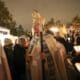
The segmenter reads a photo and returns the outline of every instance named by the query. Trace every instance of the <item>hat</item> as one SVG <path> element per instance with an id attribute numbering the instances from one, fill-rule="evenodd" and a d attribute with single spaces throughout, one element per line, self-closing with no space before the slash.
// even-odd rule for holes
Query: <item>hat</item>
<path id="1" fill-rule="evenodd" d="M 8 38 L 5 38 L 4 43 L 4 45 L 8 45 L 12 44 L 12 40 Z"/>

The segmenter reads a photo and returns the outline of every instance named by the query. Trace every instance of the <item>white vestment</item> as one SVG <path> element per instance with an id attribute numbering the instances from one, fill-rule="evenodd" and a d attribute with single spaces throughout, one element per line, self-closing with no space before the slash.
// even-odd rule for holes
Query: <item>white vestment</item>
<path id="1" fill-rule="evenodd" d="M 53 66 L 51 68 L 55 67 L 54 68 L 55 71 L 54 72 L 55 74 L 54 75 L 50 76 L 50 74 L 51 74 L 49 70 L 50 70 L 49 61 L 47 57 L 48 57 L 48 54 L 45 53 L 46 58 L 45 67 L 46 73 L 47 71 L 49 75 L 47 75 L 45 76 L 49 78 L 46 78 L 46 80 L 68 80 L 68 79 L 65 66 L 65 61 L 66 57 L 65 50 L 62 44 L 61 44 L 54 39 L 52 35 L 47 35 L 43 37 L 44 40 L 50 52 L 49 54 L 53 57 L 51 57 L 52 59 L 52 63 L 54 63 L 50 66 Z M 34 46 L 31 52 L 32 53 L 30 53 L 33 58 L 31 63 L 30 66 L 32 80 L 42 80 L 42 74 L 41 59 L 40 55 L 41 53 L 40 40 L 38 40 L 36 44 Z M 50 77 L 53 77 L 54 76 L 55 79 L 51 79 Z"/>

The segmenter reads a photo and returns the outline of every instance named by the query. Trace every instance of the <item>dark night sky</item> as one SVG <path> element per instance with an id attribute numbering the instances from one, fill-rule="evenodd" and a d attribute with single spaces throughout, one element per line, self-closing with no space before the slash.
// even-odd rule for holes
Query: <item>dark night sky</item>
<path id="1" fill-rule="evenodd" d="M 31 27 L 32 25 L 32 16 L 31 16 L 33 9 L 37 9 L 41 14 L 41 15 L 45 16 L 46 20 L 46 22 L 50 20 L 51 17 L 52 19 L 52 16 L 55 20 L 59 20 L 58 19 L 62 21 L 64 23 L 71 21 L 73 17 L 77 15 L 78 13 L 80 16 L 80 0 L 1 0 L 6 2 L 5 3 L 9 10 L 12 15 L 13 13 L 13 18 L 16 20 L 17 24 L 22 24 L 24 27 L 25 28 Z"/>

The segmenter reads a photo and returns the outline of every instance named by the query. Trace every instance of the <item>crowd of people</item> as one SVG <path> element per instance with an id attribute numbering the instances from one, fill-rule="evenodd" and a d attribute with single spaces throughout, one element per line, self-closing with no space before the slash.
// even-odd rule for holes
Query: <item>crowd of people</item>
<path id="1" fill-rule="evenodd" d="M 71 45 L 65 41 L 65 39 L 59 36 L 59 34 L 58 32 L 58 36 L 54 37 L 51 31 L 47 30 L 44 31 L 42 30 L 44 26 L 45 18 L 40 15 L 38 11 L 34 10 L 33 15 L 32 13 L 33 19 L 33 24 L 34 36 L 31 37 L 33 38 L 28 39 L 21 37 L 18 39 L 18 43 L 13 44 L 11 40 L 9 39 L 5 39 L 4 43 L 6 44 L 4 46 L 0 48 L 0 57 L 4 56 L 2 54 L 4 53 L 2 52 L 3 50 L 6 57 L 5 61 L 1 58 L 2 62 L 4 63 L 7 68 L 4 74 L 7 73 L 6 79 L 1 78 L 1 76 L 0 75 L 0 80 L 78 80 L 80 79 L 80 75 L 75 69 L 73 66 L 74 65 L 69 64 L 68 60 L 67 59 L 67 54 L 69 50 L 67 49 L 71 49 Z M 0 74 L 2 74 L 1 72 Z"/>

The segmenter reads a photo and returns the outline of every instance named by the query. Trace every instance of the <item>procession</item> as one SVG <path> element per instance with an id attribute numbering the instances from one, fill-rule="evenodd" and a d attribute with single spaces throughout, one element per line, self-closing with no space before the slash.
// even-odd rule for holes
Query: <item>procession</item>
<path id="1" fill-rule="evenodd" d="M 4 46 L 0 41 L 0 80 L 79 80 L 80 78 L 80 62 L 79 64 L 80 59 L 80 55 L 76 56 L 75 53 L 80 53 L 80 52 L 75 52 L 77 51 L 75 50 L 79 51 L 75 45 L 75 49 L 71 46 L 69 42 L 60 35 L 60 31 L 58 30 L 55 31 L 55 36 L 54 33 L 49 29 L 45 29 L 45 17 L 40 14 L 37 10 L 33 10 L 32 15 L 32 19 L 33 23 L 32 28 L 33 36 L 32 34 L 31 39 L 28 37 L 23 36 L 15 38 L 14 44 L 12 41 L 14 40 L 9 37 L 5 38 L 4 41 Z M 77 64 L 78 62 L 78 68 L 77 66 L 76 62 Z M 68 51 L 68 47 L 70 48 Z M 68 37 L 67 39 L 69 39 Z M 71 52 L 73 53 L 70 53 Z"/>
<path id="2" fill-rule="evenodd" d="M 62 1 L 56 0 L 0 0 L 0 80 L 80 80 L 80 1 L 74 0 L 60 0 Z"/>

